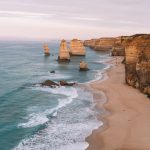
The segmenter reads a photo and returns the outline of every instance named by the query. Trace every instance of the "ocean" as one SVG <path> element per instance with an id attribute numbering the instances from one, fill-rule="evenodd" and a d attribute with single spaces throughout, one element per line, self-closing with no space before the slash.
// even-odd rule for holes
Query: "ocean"
<path id="1" fill-rule="evenodd" d="M 51 41 L 48 43 L 51 51 L 51 57 L 44 57 L 43 50 L 43 42 L 36 42 L 1 41 L 0 44 L 0 150 L 84 150 L 88 145 L 85 141 L 86 137 L 91 134 L 92 130 L 97 128 L 102 125 L 102 122 L 97 120 L 96 116 L 99 112 L 95 109 L 93 99 L 93 93 L 88 89 L 86 85 L 91 82 L 98 80 L 102 78 L 102 73 L 108 66 L 104 61 L 110 57 L 108 52 L 98 52 L 94 51 L 89 48 L 86 48 L 87 55 L 84 57 L 76 57 L 78 56 L 71 57 L 71 62 L 68 64 L 60 64 L 56 61 L 58 56 L 59 47 L 60 41 Z M 39 86 L 39 83 L 49 79 L 49 80 L 57 81 L 64 80 L 68 82 L 75 82 L 79 85 L 72 87 L 68 87 L 52 88 Z M 79 63 L 82 59 L 88 63 L 90 70 L 86 72 L 79 72 Z M 55 74 L 49 73 L 55 69 Z"/>

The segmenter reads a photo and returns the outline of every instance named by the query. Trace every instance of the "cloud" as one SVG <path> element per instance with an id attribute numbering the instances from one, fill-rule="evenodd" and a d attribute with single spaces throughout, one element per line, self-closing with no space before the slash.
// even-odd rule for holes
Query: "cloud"
<path id="1" fill-rule="evenodd" d="M 37 34 L 41 35 L 39 31 L 44 31 L 41 37 L 48 37 L 48 35 L 53 35 L 55 39 L 64 34 L 64 38 L 73 35 L 77 35 L 82 38 L 82 37 L 97 36 L 105 36 L 123 34 L 130 34 L 138 32 L 150 32 L 150 10 L 149 8 L 150 4 L 150 0 L 87 0 L 12 0 L 6 0 L 4 1 L 0 1 L 0 25 L 1 23 L 0 33 L 3 33 L 3 36 L 14 36 L 15 31 L 21 36 L 27 36 L 23 31 L 25 28 L 26 33 L 31 33 L 27 35 L 36 38 Z M 48 33 L 47 35 L 46 30 Z"/>
<path id="2" fill-rule="evenodd" d="M 36 17 L 41 18 L 39 17 L 44 18 L 51 18 L 56 14 L 52 14 L 40 13 L 27 12 L 23 11 L 0 11 L 0 17 L 19 17 L 23 18 L 21 17 L 26 18 L 38 18 Z"/>

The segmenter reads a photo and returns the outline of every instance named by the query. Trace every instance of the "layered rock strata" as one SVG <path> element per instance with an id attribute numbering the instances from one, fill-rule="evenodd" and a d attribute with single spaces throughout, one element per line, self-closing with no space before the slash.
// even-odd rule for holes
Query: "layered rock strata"
<path id="1" fill-rule="evenodd" d="M 77 39 L 73 39 L 70 43 L 70 54 L 72 55 L 81 56 L 85 56 L 86 54 L 85 48 L 82 41 Z"/>
<path id="2" fill-rule="evenodd" d="M 136 88 L 140 89 L 141 91 L 149 96 L 150 96 L 150 34 L 146 34 L 148 35 L 135 35 L 126 40 L 125 55 L 125 64 L 126 82 L 127 84 Z"/>
<path id="3" fill-rule="evenodd" d="M 95 43 L 97 39 L 93 39 L 89 40 L 85 40 L 84 42 L 84 46 L 89 47 L 92 49 L 94 49 L 95 45 Z"/>
<path id="4" fill-rule="evenodd" d="M 111 50 L 114 44 L 116 39 L 114 38 L 99 38 L 101 39 L 96 39 L 88 40 L 84 41 L 84 45 L 93 49 L 99 51 Z"/>
<path id="5" fill-rule="evenodd" d="M 115 39 L 117 40 L 114 42 L 114 44 L 112 48 L 112 56 L 124 56 L 125 54 L 125 48 L 123 44 L 123 37 L 119 37 Z"/>
<path id="6" fill-rule="evenodd" d="M 128 44 L 127 41 L 132 40 L 132 36 L 119 36 L 121 37 L 117 37 L 112 49 L 112 56 L 125 56 L 125 48 L 127 45 Z"/>
<path id="7" fill-rule="evenodd" d="M 68 48 L 67 49 L 67 44 L 65 40 L 62 40 L 60 46 L 58 60 L 60 62 L 69 62 L 70 60 L 70 56 Z"/>

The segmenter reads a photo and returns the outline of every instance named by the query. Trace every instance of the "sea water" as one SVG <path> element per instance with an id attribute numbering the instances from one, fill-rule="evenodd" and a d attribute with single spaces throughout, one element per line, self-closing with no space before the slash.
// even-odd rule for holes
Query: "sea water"
<path id="1" fill-rule="evenodd" d="M 96 52 L 86 47 L 87 55 L 84 57 L 76 57 L 78 56 L 71 57 L 71 62 L 67 64 L 60 64 L 56 61 L 58 56 L 59 46 L 59 41 L 51 41 L 49 44 L 51 55 L 50 57 L 44 57 L 43 52 L 43 42 L 33 42 L 1 41 L 0 44 L 0 150 L 83 150 L 89 145 L 85 142 L 85 138 L 91 133 L 93 129 L 97 128 L 103 124 L 95 118 L 97 112 L 94 107 L 93 97 L 93 93 L 92 93 L 84 87 L 84 84 L 91 82 L 102 77 L 101 71 L 108 66 L 104 62 L 105 59 L 109 58 L 109 52 Z M 52 88 L 46 87 L 42 87 L 37 84 L 49 79 L 56 82 L 62 80 L 69 82 L 75 82 L 83 86 Z M 79 72 L 79 63 L 82 59 L 88 63 L 90 70 L 87 72 Z M 55 74 L 49 73 L 55 69 Z"/>

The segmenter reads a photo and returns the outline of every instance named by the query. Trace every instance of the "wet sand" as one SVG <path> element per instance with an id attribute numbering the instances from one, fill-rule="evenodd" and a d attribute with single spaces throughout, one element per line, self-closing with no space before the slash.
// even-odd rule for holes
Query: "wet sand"
<path id="1" fill-rule="evenodd" d="M 107 102 L 103 106 L 108 111 L 104 111 L 103 119 L 100 115 L 98 119 L 103 120 L 104 125 L 98 129 L 93 131 L 92 133 L 86 140 L 89 144 L 88 150 L 150 150 L 150 99 L 148 98 L 138 90 L 131 87 L 125 84 L 125 73 L 124 66 L 119 58 L 114 61 L 110 61 L 109 63 L 119 63 L 107 71 L 108 79 L 103 81 L 99 81 L 95 82 L 90 85 L 95 91 L 102 91 L 106 94 Z M 101 110 L 102 104 L 100 100 L 97 99 L 95 94 L 96 107 Z"/>

